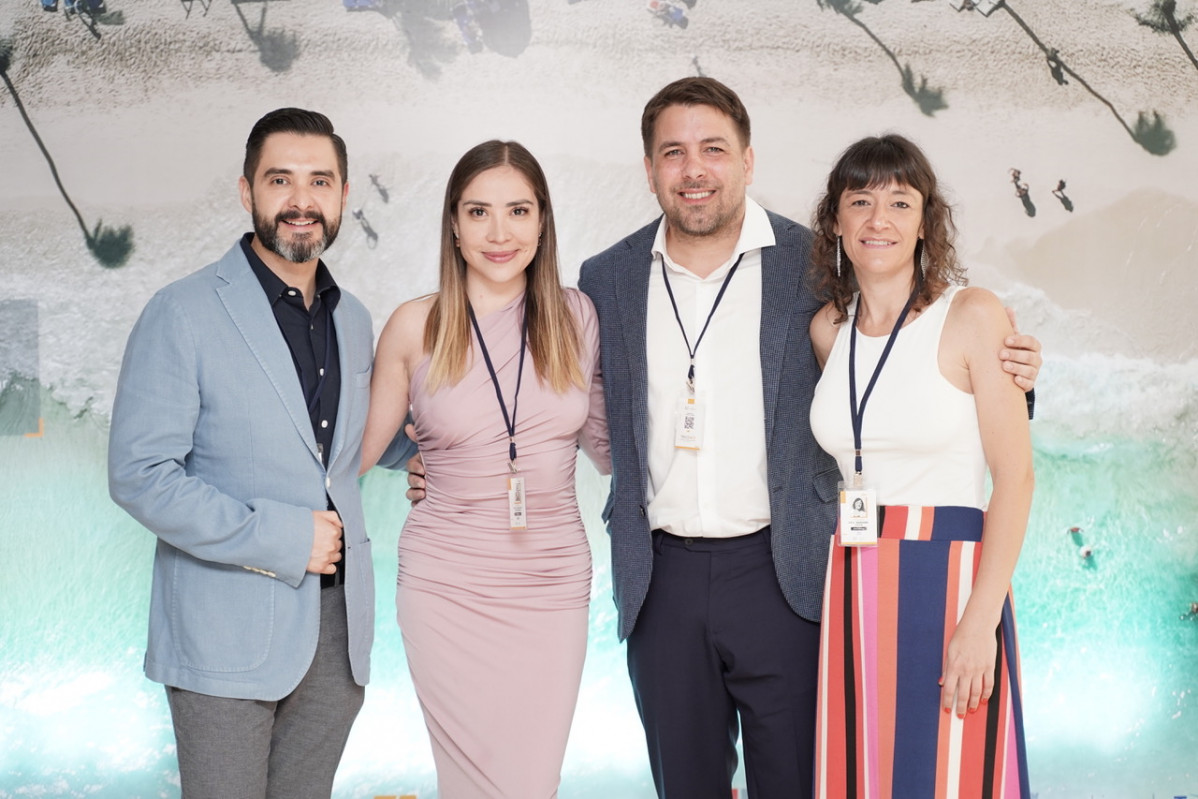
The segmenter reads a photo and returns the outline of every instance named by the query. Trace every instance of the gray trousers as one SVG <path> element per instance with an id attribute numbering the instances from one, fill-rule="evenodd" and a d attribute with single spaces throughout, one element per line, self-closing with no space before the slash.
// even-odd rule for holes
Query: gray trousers
<path id="1" fill-rule="evenodd" d="M 354 682 L 349 663 L 344 587 L 322 589 L 319 642 L 310 669 L 293 693 L 277 701 L 246 700 L 212 696 L 167 686 L 167 694 L 174 725 L 183 799 L 329 799 L 335 773 L 353 722 L 364 700 L 364 688 Z"/>

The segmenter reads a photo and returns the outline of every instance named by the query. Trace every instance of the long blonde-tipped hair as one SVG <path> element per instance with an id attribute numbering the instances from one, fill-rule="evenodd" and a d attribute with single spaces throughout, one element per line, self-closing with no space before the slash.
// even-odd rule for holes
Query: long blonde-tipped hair
<path id="1" fill-rule="evenodd" d="M 585 387 L 580 361 L 581 338 L 577 323 L 567 304 L 559 278 L 557 248 L 553 213 L 546 179 L 538 162 L 524 146 L 514 141 L 491 140 L 475 146 L 465 153 L 455 166 L 447 184 L 443 208 L 440 256 L 440 288 L 427 319 L 424 334 L 424 350 L 431 353 L 427 381 L 428 390 L 433 391 L 445 384 L 456 384 L 464 377 L 471 345 L 471 326 L 467 310 L 466 264 L 454 240 L 453 225 L 464 190 L 475 177 L 491 168 L 509 166 L 521 173 L 533 189 L 541 219 L 541 240 L 536 252 L 526 271 L 525 303 L 528 322 L 528 346 L 539 379 L 560 393 L 572 386 Z"/>

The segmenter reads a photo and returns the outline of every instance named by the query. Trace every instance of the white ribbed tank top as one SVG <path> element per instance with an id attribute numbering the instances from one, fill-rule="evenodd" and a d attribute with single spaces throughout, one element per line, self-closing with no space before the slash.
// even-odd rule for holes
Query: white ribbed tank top
<path id="1" fill-rule="evenodd" d="M 951 505 L 984 508 L 986 503 L 986 467 L 973 395 L 956 388 L 940 372 L 938 362 L 939 344 L 948 310 L 960 287 L 953 286 L 900 331 L 865 408 L 862 433 L 863 473 L 866 485 L 876 490 L 879 504 L 910 505 Z M 813 398 L 810 424 L 821 447 L 835 457 L 846 482 L 854 471 L 854 451 L 848 385 L 849 339 L 859 297 L 854 297 L 848 308 L 849 318 L 841 325 Z M 889 336 L 871 337 L 857 333 L 856 360 L 858 401 L 864 392 Z"/>

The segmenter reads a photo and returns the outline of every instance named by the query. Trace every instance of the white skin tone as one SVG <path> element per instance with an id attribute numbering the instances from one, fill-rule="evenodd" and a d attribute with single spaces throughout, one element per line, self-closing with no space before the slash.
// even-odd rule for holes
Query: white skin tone
<path id="1" fill-rule="evenodd" d="M 974 397 L 985 457 L 994 485 L 983 528 L 984 546 L 971 596 L 943 655 L 941 706 L 961 717 L 989 699 L 994 689 L 995 633 L 1025 533 L 1034 482 L 1028 417 L 1024 395 L 996 357 L 1014 330 L 997 297 L 982 288 L 962 288 L 949 309 L 937 356 L 941 373 L 952 385 Z M 861 290 L 858 330 L 867 336 L 888 335 L 910 295 L 915 280 L 915 245 L 922 230 L 923 199 L 911 187 L 892 185 L 844 193 L 840 200 L 834 232 L 840 235 Z M 836 311 L 829 303 L 816 314 L 811 325 L 811 337 L 817 358 L 822 368 L 837 336 Z"/>
<path id="2" fill-rule="evenodd" d="M 509 166 L 498 166 L 481 173 L 465 186 L 455 214 L 454 229 L 466 267 L 465 284 L 469 300 L 478 318 L 507 305 L 526 288 L 526 270 L 536 252 L 541 231 L 541 216 L 532 187 L 520 172 Z M 425 324 L 434 298 L 428 297 L 404 303 L 393 313 L 379 338 L 372 378 L 370 405 L 363 441 L 362 473 L 375 465 L 397 432 L 410 408 L 410 382 L 412 373 L 425 355 L 423 344 Z M 424 474 L 418 455 L 408 467 Z M 415 441 L 415 431 L 409 424 L 405 432 Z"/>
<path id="3" fill-rule="evenodd" d="M 744 219 L 746 187 L 752 183 L 755 157 L 752 148 L 741 142 L 736 124 L 728 115 L 708 105 L 684 106 L 678 105 L 665 108 L 656 119 L 652 147 L 644 162 L 650 191 L 656 195 L 667 221 L 666 242 L 670 258 L 699 277 L 706 277 L 732 257 Z M 1033 387 L 1041 362 L 1039 341 L 1032 337 L 1011 333 L 999 354 L 1003 368 L 1025 392 Z M 418 457 L 409 461 L 409 501 L 423 499 L 424 468 Z M 1014 328 L 1014 311 L 1008 312 Z M 407 428 L 409 437 L 415 432 Z"/>
<path id="4" fill-rule="evenodd" d="M 349 188 L 339 173 L 336 152 L 331 140 L 325 136 L 276 133 L 266 137 L 252 184 L 243 176 L 238 180 L 242 202 L 247 211 L 272 219 L 281 213 L 296 212 L 302 218 L 278 221 L 276 233 L 280 240 L 308 241 L 324 234 L 320 224 L 307 217 L 320 214 L 333 229 L 339 225 Z M 341 557 L 342 522 L 335 511 L 313 510 L 313 540 L 307 571 L 314 574 L 334 574 Z M 300 263 L 290 261 L 262 245 L 256 235 L 250 245 L 269 269 L 288 285 L 302 290 L 306 307 L 310 307 L 315 291 L 315 274 L 319 257 Z"/>
<path id="5" fill-rule="evenodd" d="M 239 180 L 240 197 L 246 210 L 271 219 L 290 211 L 301 218 L 277 221 L 276 234 L 281 241 L 312 241 L 326 233 L 313 217 L 322 216 L 334 230 L 339 226 L 349 188 L 338 175 L 338 162 L 332 141 L 325 136 L 277 133 L 269 135 L 264 142 L 252 187 L 243 175 Z M 310 306 L 314 296 L 318 256 L 303 262 L 293 262 L 269 249 L 255 236 L 250 245 L 267 266 L 288 285 L 300 288 L 303 292 L 306 306 Z"/>
<path id="6" fill-rule="evenodd" d="M 653 145 L 644 162 L 650 190 L 657 198 L 668 223 L 666 234 L 667 249 L 672 259 L 700 277 L 706 277 L 730 258 L 738 241 L 745 213 L 745 189 L 752 182 L 754 158 L 752 148 L 742 145 L 734 120 L 712 107 L 704 105 L 687 106 L 675 105 L 662 110 L 656 121 Z"/>

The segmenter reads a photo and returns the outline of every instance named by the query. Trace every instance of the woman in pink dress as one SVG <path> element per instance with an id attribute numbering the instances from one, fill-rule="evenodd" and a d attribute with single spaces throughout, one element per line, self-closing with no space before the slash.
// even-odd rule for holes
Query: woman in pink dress
<path id="1" fill-rule="evenodd" d="M 489 141 L 470 149 L 455 166 L 448 183 L 443 210 L 439 293 L 402 304 L 391 316 L 378 342 L 363 451 L 363 471 L 375 463 L 411 410 L 427 474 L 425 499 L 412 508 L 400 538 L 397 610 L 407 658 L 432 743 L 441 799 L 513 798 L 544 799 L 555 797 L 585 655 L 591 570 L 590 552 L 575 495 L 575 465 L 580 445 L 604 473 L 609 470 L 607 434 L 599 375 L 597 319 L 591 302 L 578 291 L 560 286 L 553 215 L 543 171 L 529 152 L 516 142 Z"/>

